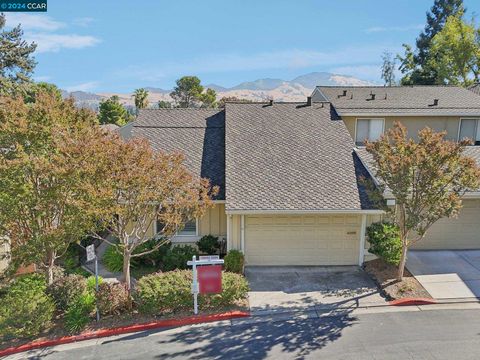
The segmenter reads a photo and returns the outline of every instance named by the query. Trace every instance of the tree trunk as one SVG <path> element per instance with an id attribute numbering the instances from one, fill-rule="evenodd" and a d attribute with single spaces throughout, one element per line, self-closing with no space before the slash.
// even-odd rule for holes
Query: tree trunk
<path id="1" fill-rule="evenodd" d="M 123 276 L 126 288 L 130 294 L 131 287 L 130 268 L 130 254 L 128 251 L 124 251 L 123 266 Z"/>
<path id="2" fill-rule="evenodd" d="M 47 274 L 47 280 L 49 285 L 51 285 L 53 282 L 53 275 L 55 256 L 55 254 L 52 250 L 48 255 Z"/>
<path id="3" fill-rule="evenodd" d="M 397 279 L 398 281 L 402 281 L 404 273 L 405 266 L 407 257 L 407 252 L 408 248 L 406 242 L 407 241 L 402 241 L 402 251 L 400 261 L 398 266 Z"/>

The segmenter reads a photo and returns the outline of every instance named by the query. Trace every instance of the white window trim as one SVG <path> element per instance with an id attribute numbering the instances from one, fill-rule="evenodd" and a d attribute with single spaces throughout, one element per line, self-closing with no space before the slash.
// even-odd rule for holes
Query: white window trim
<path id="1" fill-rule="evenodd" d="M 477 121 L 477 125 L 475 129 L 475 136 L 478 130 L 477 129 L 480 123 L 480 117 L 461 117 L 459 122 L 458 129 L 457 138 L 457 142 L 461 141 L 460 136 L 462 121 L 465 120 L 475 120 Z M 475 145 L 476 139 L 472 139 L 474 143 L 473 145 L 469 145 L 472 146 L 477 146 L 479 145 Z"/>
<path id="2" fill-rule="evenodd" d="M 357 126 L 358 120 L 382 120 L 382 135 L 384 134 L 385 130 L 385 118 L 375 117 L 357 117 L 359 118 L 355 118 L 355 125 L 354 138 L 354 142 L 357 147 L 364 147 L 364 145 L 358 145 L 357 142 Z"/>
<path id="3" fill-rule="evenodd" d="M 177 229 L 173 238 L 178 237 L 191 237 L 191 238 L 195 237 L 199 237 L 199 219 L 197 218 L 195 219 L 196 225 L 196 230 L 195 234 L 179 234 Z M 154 233 L 155 235 L 158 234 L 157 224 L 157 220 L 155 220 L 154 225 Z"/>

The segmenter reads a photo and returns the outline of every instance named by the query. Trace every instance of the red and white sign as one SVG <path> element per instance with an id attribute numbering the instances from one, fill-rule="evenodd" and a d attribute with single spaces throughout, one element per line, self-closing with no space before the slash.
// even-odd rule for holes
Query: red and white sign
<path id="1" fill-rule="evenodd" d="M 199 291 L 202 294 L 213 294 L 222 292 L 222 265 L 208 265 L 206 266 L 199 266 L 197 269 L 198 273 Z"/>

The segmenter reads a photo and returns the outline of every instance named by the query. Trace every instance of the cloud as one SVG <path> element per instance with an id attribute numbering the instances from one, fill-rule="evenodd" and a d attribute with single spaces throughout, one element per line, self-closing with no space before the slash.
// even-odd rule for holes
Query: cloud
<path id="1" fill-rule="evenodd" d="M 237 71 L 245 71 L 271 69 L 298 69 L 312 67 L 332 67 L 371 64 L 380 62 L 380 56 L 384 50 L 395 52 L 400 51 L 396 47 L 375 45 L 367 46 L 350 47 L 331 52 L 326 52 L 307 49 L 291 49 L 256 53 L 248 55 L 242 54 L 211 54 L 183 61 L 171 62 L 166 61 L 157 63 L 155 65 L 143 64 L 133 65 L 115 72 L 115 76 L 126 78 L 134 77 L 138 80 L 153 82 L 169 77 L 179 76 L 185 74 L 219 73 Z"/>
<path id="2" fill-rule="evenodd" d="M 91 17 L 82 17 L 80 18 L 76 18 L 73 20 L 73 24 L 77 26 L 86 27 L 88 27 L 95 19 Z"/>
<path id="3" fill-rule="evenodd" d="M 69 34 L 63 35 L 64 34 L 46 33 L 27 33 L 26 31 L 25 36 L 26 40 L 35 42 L 37 45 L 37 53 L 48 52 L 58 52 L 61 48 L 72 49 L 80 49 L 97 45 L 101 41 L 97 38 L 92 36 L 84 35 Z"/>
<path id="4" fill-rule="evenodd" d="M 95 81 L 90 81 L 92 82 L 86 82 L 71 86 L 65 88 L 65 90 L 69 92 L 78 91 L 89 91 L 93 90 L 99 86 L 99 82 Z"/>
<path id="5" fill-rule="evenodd" d="M 60 22 L 54 20 L 50 17 L 46 15 L 36 15 L 20 13 L 10 13 L 6 15 L 7 25 L 13 27 L 20 24 L 24 30 L 31 30 L 54 31 L 65 27 L 67 24 Z"/>
<path id="6" fill-rule="evenodd" d="M 403 32 L 414 31 L 422 30 L 425 26 L 420 24 L 418 25 L 397 26 L 384 27 L 380 26 L 368 28 L 364 30 L 367 33 L 389 32 Z"/>

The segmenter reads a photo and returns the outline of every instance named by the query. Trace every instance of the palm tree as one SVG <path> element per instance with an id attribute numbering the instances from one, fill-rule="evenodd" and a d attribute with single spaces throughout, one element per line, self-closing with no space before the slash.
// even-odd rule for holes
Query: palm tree
<path id="1" fill-rule="evenodd" d="M 148 91 L 143 88 L 140 88 L 135 90 L 133 95 L 135 104 L 137 111 L 141 109 L 146 108 L 148 105 Z"/>

